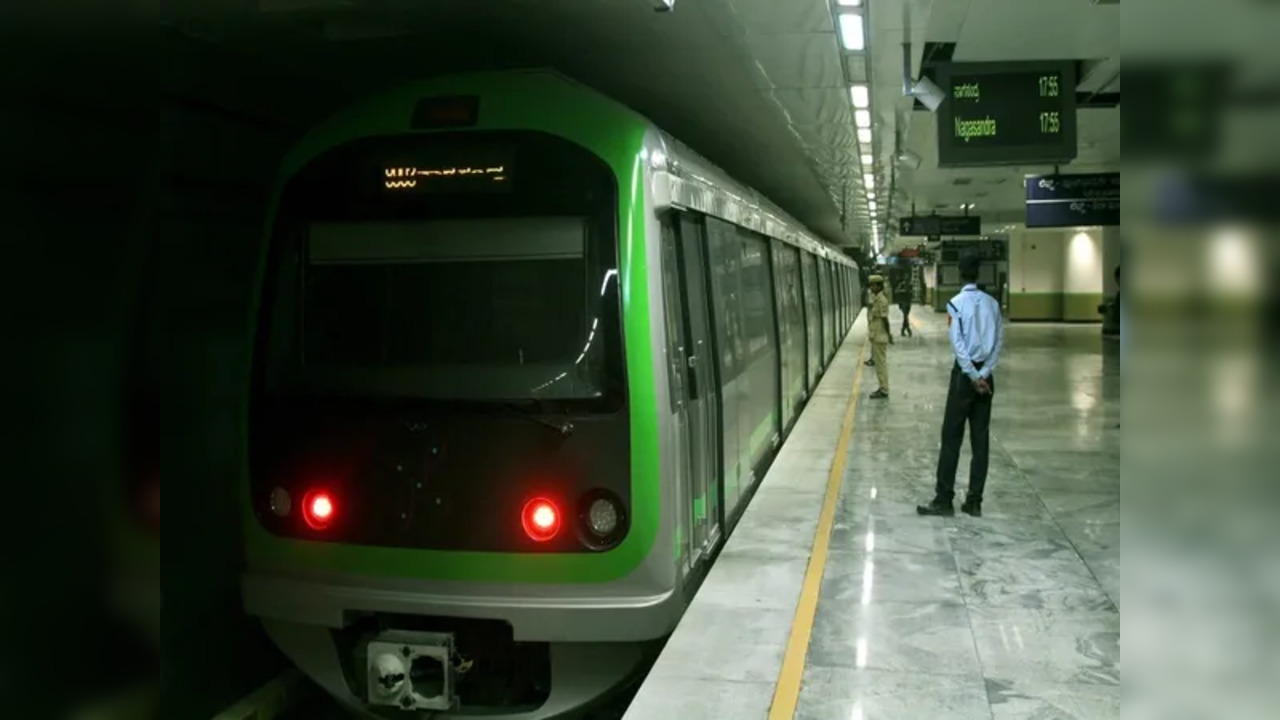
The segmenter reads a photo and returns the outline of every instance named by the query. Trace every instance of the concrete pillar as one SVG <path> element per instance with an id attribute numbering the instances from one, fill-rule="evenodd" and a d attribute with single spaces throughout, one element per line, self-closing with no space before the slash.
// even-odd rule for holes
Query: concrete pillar
<path id="1" fill-rule="evenodd" d="M 1118 291 L 1114 278 L 1115 269 L 1120 265 L 1121 259 L 1120 227 L 1107 227 L 1102 229 L 1102 249 L 1103 293 L 1108 299 Z"/>

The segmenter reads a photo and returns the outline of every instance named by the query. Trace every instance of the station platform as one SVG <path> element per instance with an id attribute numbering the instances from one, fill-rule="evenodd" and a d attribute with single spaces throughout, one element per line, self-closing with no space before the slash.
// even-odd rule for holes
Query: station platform
<path id="1" fill-rule="evenodd" d="M 920 518 L 914 508 L 932 498 L 941 422 L 952 360 L 944 315 L 917 306 L 914 338 L 897 338 L 890 350 L 890 399 L 868 399 L 876 383 L 865 340 L 865 318 L 858 321 L 771 468 L 751 505 L 625 715 L 626 720 L 791 720 L 1023 720 L 1107 720 L 1119 717 L 1120 456 L 1118 351 L 1094 325 L 1007 325 L 992 422 L 991 463 L 982 517 Z M 969 457 L 966 437 L 956 492 L 963 498 Z"/>

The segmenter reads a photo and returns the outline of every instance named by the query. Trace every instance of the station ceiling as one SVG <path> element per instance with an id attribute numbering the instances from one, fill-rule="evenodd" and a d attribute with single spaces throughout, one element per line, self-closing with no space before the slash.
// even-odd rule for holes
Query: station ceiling
<path id="1" fill-rule="evenodd" d="M 553 67 L 624 102 L 770 198 L 826 239 L 845 246 L 866 244 L 874 224 L 891 227 L 890 219 L 917 210 L 950 213 L 971 202 L 992 228 L 1018 221 L 1022 211 L 1021 175 L 1047 168 L 938 169 L 932 116 L 903 95 L 904 41 L 909 41 L 913 74 L 937 52 L 957 61 L 1055 59 L 1084 61 L 1079 91 L 1117 99 L 1080 112 L 1080 158 L 1067 170 L 1094 171 L 1119 167 L 1119 6 L 1102 0 L 675 0 L 673 12 L 656 12 L 659 0 L 203 0 L 202 6 L 172 24 L 191 40 L 288 69 L 324 97 L 316 112 L 407 80 L 460 71 L 524 67 Z M 850 85 L 868 84 L 872 142 L 859 142 Z M 840 16 L 851 12 L 863 17 L 863 49 L 847 50 Z M 916 170 L 896 164 L 895 137 L 922 161 Z M 867 200 L 878 201 L 874 219 Z"/>

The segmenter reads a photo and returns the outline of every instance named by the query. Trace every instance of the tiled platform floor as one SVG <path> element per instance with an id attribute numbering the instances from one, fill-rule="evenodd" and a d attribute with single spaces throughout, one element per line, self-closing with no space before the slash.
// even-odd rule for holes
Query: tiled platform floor
<path id="1" fill-rule="evenodd" d="M 1119 717 L 1119 385 L 1115 354 L 1094 326 L 1009 326 L 993 415 L 992 461 L 982 518 L 918 518 L 914 506 L 931 498 L 951 357 L 943 316 L 917 307 L 918 333 L 890 348 L 892 398 L 886 402 L 866 398 L 876 383 L 869 367 L 864 374 L 795 718 L 812 720 L 1112 720 Z M 767 718 L 796 608 L 865 328 L 861 319 L 773 466 L 740 526 L 625 717 L 639 720 L 763 720 Z M 967 481 L 968 448 L 964 451 L 958 485 L 961 496 Z"/>
<path id="2" fill-rule="evenodd" d="M 917 308 L 921 328 L 890 348 L 892 397 L 887 401 L 860 399 L 796 718 L 811 720 L 1111 720 L 1120 714 L 1119 388 L 1114 354 L 1095 326 L 1009 326 L 993 414 L 991 467 L 982 518 L 921 518 L 913 508 L 931 498 L 950 360 L 944 316 Z M 962 498 L 969 464 L 966 446 L 957 485 Z M 874 387 L 869 367 L 862 395 Z"/>

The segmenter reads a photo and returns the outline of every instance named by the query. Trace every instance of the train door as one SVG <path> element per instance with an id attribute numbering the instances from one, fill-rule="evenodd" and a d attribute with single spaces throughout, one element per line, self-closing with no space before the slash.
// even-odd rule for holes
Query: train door
<path id="1" fill-rule="evenodd" d="M 821 305 L 818 289 L 816 258 L 811 253 L 802 251 L 801 256 L 802 284 L 807 346 L 807 362 L 808 366 L 807 383 L 810 393 L 816 388 L 823 368 L 823 349 L 821 315 Z"/>
<path id="2" fill-rule="evenodd" d="M 688 358 L 690 354 L 686 336 L 684 302 L 679 273 L 680 262 L 676 236 L 676 221 L 673 216 L 663 220 L 661 228 L 661 257 L 664 309 L 664 325 L 666 329 L 669 397 L 672 418 L 674 443 L 671 450 L 676 462 L 676 496 L 681 515 L 678 525 L 677 540 L 681 556 L 691 568 L 699 562 L 705 538 L 701 536 L 696 518 L 695 506 L 697 495 L 692 464 L 693 446 L 696 440 L 690 426 Z"/>
<path id="3" fill-rule="evenodd" d="M 679 381 L 686 431 L 682 462 L 687 464 L 689 484 L 685 491 L 688 498 L 691 527 L 691 559 L 695 562 L 712 551 L 723 535 L 723 489 L 719 481 L 720 427 L 719 381 L 716 375 L 717 363 L 711 332 L 704 229 L 696 219 L 681 216 L 678 221 L 678 232 L 663 232 L 664 265 L 675 270 L 670 276 L 664 271 L 664 285 L 670 279 L 674 286 L 667 289 L 667 302 L 679 315 L 680 354 L 672 359 Z"/>

